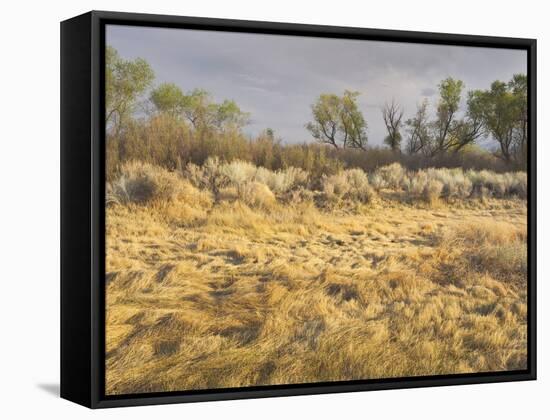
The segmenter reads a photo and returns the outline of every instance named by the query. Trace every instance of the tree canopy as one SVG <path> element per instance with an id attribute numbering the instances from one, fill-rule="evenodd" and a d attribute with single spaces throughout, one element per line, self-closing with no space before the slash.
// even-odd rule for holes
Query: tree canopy
<path id="1" fill-rule="evenodd" d="M 527 79 L 525 75 L 517 74 L 507 83 L 499 81 L 493 82 L 489 90 L 478 90 L 473 93 L 480 103 L 479 110 L 480 119 L 485 128 L 499 144 L 498 156 L 507 162 L 525 159 L 528 133 L 527 108 Z"/>
<path id="2" fill-rule="evenodd" d="M 144 93 L 154 79 L 154 72 L 148 63 L 139 57 L 134 60 L 124 60 L 113 47 L 108 46 L 105 51 L 106 65 L 105 71 L 106 99 L 105 101 L 106 109 L 105 121 L 107 126 L 113 125 L 115 133 L 119 132 L 125 119 L 131 116 L 135 109 L 136 102 L 140 95 Z"/>
<path id="3" fill-rule="evenodd" d="M 221 130 L 232 128 L 239 129 L 248 123 L 249 114 L 242 111 L 236 103 L 232 100 L 225 100 L 220 103 L 215 103 L 210 95 L 207 91 L 200 89 L 194 89 L 186 94 L 176 85 L 172 83 L 163 83 L 153 89 L 150 95 L 150 99 L 158 113 L 167 113 L 175 117 L 183 118 L 190 122 L 194 128 L 201 129 L 215 128 Z"/>
<path id="4" fill-rule="evenodd" d="M 308 123 L 306 127 L 315 139 L 322 143 L 328 144 L 336 148 L 352 148 L 365 149 L 367 144 L 367 123 L 357 104 L 357 98 L 360 92 L 349 91 L 347 89 L 341 97 L 335 94 L 321 94 L 312 107 L 312 111 L 313 121 Z"/>

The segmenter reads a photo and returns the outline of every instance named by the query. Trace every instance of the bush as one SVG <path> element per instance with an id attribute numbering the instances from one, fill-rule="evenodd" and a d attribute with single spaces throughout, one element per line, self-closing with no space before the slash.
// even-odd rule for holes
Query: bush
<path id="1" fill-rule="evenodd" d="M 123 164 L 120 171 L 120 176 L 115 180 L 107 184 L 107 203 L 116 203 L 120 204 L 135 203 L 144 203 L 157 200 L 162 201 L 169 201 L 175 198 L 181 191 L 181 181 L 178 175 L 160 167 L 145 163 L 135 161 Z"/>
<path id="2" fill-rule="evenodd" d="M 363 171 L 359 169 L 352 169 L 344 171 L 344 173 L 350 188 L 350 198 L 365 203 L 370 202 L 374 194 L 373 188 L 370 186 L 367 174 Z"/>
<path id="3" fill-rule="evenodd" d="M 503 174 L 509 178 L 508 193 L 524 199 L 527 198 L 528 190 L 527 173 L 523 172 L 516 172 L 510 173 Z"/>
<path id="4" fill-rule="evenodd" d="M 434 179 L 429 179 L 423 190 L 423 197 L 425 201 L 432 204 L 437 201 L 440 197 L 443 191 L 444 185 L 441 181 Z"/>
<path id="5" fill-rule="evenodd" d="M 464 173 L 462 169 L 458 168 L 449 169 L 445 168 L 438 169 L 430 168 L 426 170 L 426 172 L 429 179 L 437 180 L 443 184 L 442 196 L 449 198 L 466 198 L 470 196 L 472 192 L 472 182 Z"/>
<path id="6" fill-rule="evenodd" d="M 403 183 L 405 191 L 413 198 L 417 198 L 422 196 L 428 182 L 428 174 L 423 170 L 419 170 L 418 172 L 412 173 L 404 179 Z"/>
<path id="7" fill-rule="evenodd" d="M 243 202 L 252 207 L 267 209 L 272 207 L 276 202 L 275 196 L 267 185 L 253 181 L 242 184 L 238 190 L 239 197 Z"/>
<path id="8" fill-rule="evenodd" d="M 219 165 L 218 164 L 216 169 L 222 176 L 226 177 L 229 184 L 236 186 L 253 180 L 257 170 L 256 166 L 250 163 L 238 160 L 232 162 Z"/>
<path id="9" fill-rule="evenodd" d="M 330 201 L 335 201 L 339 199 L 344 197 L 349 191 L 349 186 L 346 178 L 343 172 L 328 176 L 324 175 L 322 179 L 322 189 L 326 197 Z"/>
<path id="10" fill-rule="evenodd" d="M 183 173 L 184 177 L 190 181 L 194 186 L 200 189 L 206 189 L 212 192 L 216 200 L 219 198 L 218 195 L 221 189 L 229 185 L 229 181 L 227 177 L 220 172 L 220 160 L 216 157 L 209 157 L 202 166 L 198 166 L 192 163 L 188 163 Z"/>
<path id="11" fill-rule="evenodd" d="M 374 189 L 370 186 L 368 177 L 366 173 L 359 169 L 349 169 L 334 175 L 326 176 L 322 177 L 322 187 L 326 198 L 330 201 L 336 201 L 340 199 L 345 199 L 354 200 L 365 203 L 370 202 L 374 195 Z"/>
<path id="12" fill-rule="evenodd" d="M 260 166 L 255 173 L 253 178 L 258 182 L 265 184 L 275 193 L 282 194 L 300 186 L 306 186 L 308 181 L 308 173 L 300 169 L 292 167 L 274 172 Z"/>
<path id="13" fill-rule="evenodd" d="M 379 191 L 384 188 L 387 188 L 387 185 L 381 174 L 378 172 L 374 172 L 369 175 L 369 182 L 372 187 L 377 191 Z"/>
<path id="14" fill-rule="evenodd" d="M 471 181 L 473 185 L 473 188 L 477 195 L 480 195 L 482 190 L 487 191 L 488 194 L 494 197 L 502 198 L 508 196 L 516 196 L 520 198 L 526 198 L 528 189 L 527 180 L 527 174 L 524 172 L 511 172 L 501 174 L 486 170 L 478 171 L 468 170 L 466 175 Z"/>
<path id="15" fill-rule="evenodd" d="M 230 186 L 234 187 L 238 189 L 244 184 L 254 182 L 265 184 L 272 192 L 279 194 L 283 194 L 295 188 L 308 186 L 308 173 L 298 168 L 290 167 L 284 170 L 272 171 L 263 167 L 257 167 L 248 162 L 238 160 L 227 163 L 221 163 L 218 158 L 209 158 L 201 168 L 193 163 L 188 164 L 184 172 L 184 176 L 194 185 L 200 188 L 207 188 L 215 192 L 223 188 Z"/>
<path id="16" fill-rule="evenodd" d="M 402 185 L 405 175 L 405 170 L 399 163 L 395 162 L 393 163 L 379 168 L 374 172 L 373 179 L 377 185 L 377 189 L 385 188 L 396 189 L 400 189 Z"/>

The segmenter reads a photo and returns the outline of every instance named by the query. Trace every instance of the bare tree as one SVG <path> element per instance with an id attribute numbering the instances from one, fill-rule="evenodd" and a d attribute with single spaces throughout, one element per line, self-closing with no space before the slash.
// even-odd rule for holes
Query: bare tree
<path id="1" fill-rule="evenodd" d="M 388 133 L 388 135 L 383 141 L 390 147 L 392 151 L 396 152 L 400 151 L 402 136 L 400 130 L 402 126 L 402 120 L 404 111 L 402 107 L 392 99 L 391 104 L 386 103 L 382 110 L 383 119 Z"/>

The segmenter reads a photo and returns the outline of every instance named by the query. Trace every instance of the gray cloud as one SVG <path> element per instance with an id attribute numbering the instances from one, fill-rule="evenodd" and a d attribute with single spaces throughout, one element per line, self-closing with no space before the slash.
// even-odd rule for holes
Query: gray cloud
<path id="1" fill-rule="evenodd" d="M 185 90 L 199 87 L 210 91 L 216 99 L 233 99 L 246 111 L 252 113 L 252 122 L 245 131 L 253 136 L 267 127 L 273 128 L 287 142 L 311 141 L 310 136 L 304 126 L 310 120 L 310 105 L 321 92 L 341 93 L 346 89 L 360 91 L 359 103 L 369 124 L 369 136 L 371 144 L 381 144 L 385 134 L 380 109 L 386 101 L 396 100 L 405 107 L 405 118 L 413 114 L 417 104 L 425 97 L 434 103 L 437 84 L 443 79 L 450 76 L 462 79 L 468 89 L 487 88 L 493 80 L 509 80 L 514 73 L 526 73 L 526 52 L 513 50 L 366 41 L 233 33 L 206 31 L 108 25 L 106 42 L 116 48 L 124 58 L 142 57 L 148 61 L 155 70 L 157 82 L 175 82 Z"/>
<path id="2" fill-rule="evenodd" d="M 434 96 L 437 92 L 437 90 L 433 88 L 429 87 L 428 87 L 421 89 L 421 95 L 424 96 L 429 97 Z"/>

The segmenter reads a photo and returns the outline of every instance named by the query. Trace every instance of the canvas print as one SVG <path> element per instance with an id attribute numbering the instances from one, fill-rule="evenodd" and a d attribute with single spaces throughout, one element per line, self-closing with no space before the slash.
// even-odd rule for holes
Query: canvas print
<path id="1" fill-rule="evenodd" d="M 182 391 L 523 370 L 527 368 L 527 158 L 528 151 L 527 52 L 522 50 L 116 25 L 107 25 L 105 53 L 105 173 L 106 184 L 105 361 L 105 395 Z"/>

